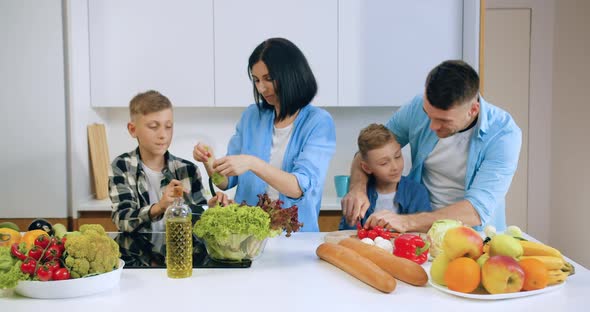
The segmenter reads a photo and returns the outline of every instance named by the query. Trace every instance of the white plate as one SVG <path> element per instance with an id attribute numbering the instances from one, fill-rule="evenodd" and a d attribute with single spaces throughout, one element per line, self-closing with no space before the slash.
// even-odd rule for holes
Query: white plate
<path id="1" fill-rule="evenodd" d="M 20 281 L 16 287 L 15 292 L 20 295 L 32 298 L 48 299 L 67 298 L 85 296 L 105 291 L 112 288 L 118 284 L 125 262 L 120 259 L 119 266 L 116 270 L 106 273 L 84 278 L 73 279 L 58 281 Z"/>
<path id="2" fill-rule="evenodd" d="M 484 300 L 493 300 L 508 299 L 524 297 L 531 296 L 553 291 L 562 288 L 565 284 L 565 282 L 551 286 L 546 287 L 542 289 L 529 291 L 522 291 L 514 293 L 496 294 L 487 294 L 483 289 L 479 288 L 473 293 L 465 293 L 449 290 L 447 287 L 439 285 L 435 283 L 429 279 L 429 284 L 433 287 L 443 292 L 447 293 L 461 297 L 473 299 Z"/>

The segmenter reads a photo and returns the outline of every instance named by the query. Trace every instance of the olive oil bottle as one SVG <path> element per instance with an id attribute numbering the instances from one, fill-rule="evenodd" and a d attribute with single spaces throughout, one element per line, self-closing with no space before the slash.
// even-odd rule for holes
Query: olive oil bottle
<path id="1" fill-rule="evenodd" d="M 191 211 L 189 207 L 183 203 L 182 194 L 182 190 L 179 196 L 177 196 L 173 204 L 167 209 L 165 214 L 166 226 L 166 264 L 168 277 L 173 278 L 184 278 L 192 276 L 192 262 L 193 258 L 191 216 Z"/>

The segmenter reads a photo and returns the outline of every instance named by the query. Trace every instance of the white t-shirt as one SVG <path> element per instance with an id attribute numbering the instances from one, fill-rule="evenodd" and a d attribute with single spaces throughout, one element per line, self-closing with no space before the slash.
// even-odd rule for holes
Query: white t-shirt
<path id="1" fill-rule="evenodd" d="M 158 203 L 161 197 L 161 193 L 160 188 L 161 182 L 165 175 L 161 172 L 155 171 L 151 169 L 142 163 L 142 167 L 146 175 L 148 184 L 148 190 L 150 205 Z M 152 222 L 151 227 L 152 232 L 165 232 L 165 221 L 163 217 L 162 219 L 158 221 Z"/>
<path id="2" fill-rule="evenodd" d="M 282 169 L 282 165 L 286 148 L 290 140 L 291 134 L 292 134 L 293 124 L 291 124 L 286 127 L 282 128 L 278 128 L 275 126 L 273 126 L 273 132 L 270 159 L 269 163 L 272 166 L 279 169 Z M 275 200 L 279 199 L 279 192 L 268 184 L 266 191 L 270 199 Z"/>
<path id="3" fill-rule="evenodd" d="M 396 192 L 392 192 L 392 193 L 383 194 L 379 193 L 377 193 L 377 198 L 374 212 L 379 212 L 377 211 L 385 210 L 390 211 L 397 214 L 398 212 L 398 205 L 394 201 L 395 196 Z"/>
<path id="4" fill-rule="evenodd" d="M 424 163 L 423 182 L 429 192 L 431 203 L 434 210 L 439 209 L 464 199 L 465 193 L 465 180 L 467 163 L 470 140 L 474 127 L 466 131 L 457 133 L 447 138 L 439 139 L 437 144 Z"/>

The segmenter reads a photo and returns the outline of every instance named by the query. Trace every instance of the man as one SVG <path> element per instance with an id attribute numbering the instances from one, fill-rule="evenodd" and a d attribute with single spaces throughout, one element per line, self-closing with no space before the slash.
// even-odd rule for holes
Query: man
<path id="1" fill-rule="evenodd" d="M 473 68 L 461 61 L 445 61 L 433 69 L 427 77 L 424 95 L 415 97 L 410 103 L 399 109 L 385 125 L 394 134 L 402 147 L 409 143 L 411 148 L 412 168 L 408 177 L 425 185 L 429 193 L 433 211 L 409 215 L 400 215 L 385 211 L 373 214 L 364 224 L 365 228 L 378 225 L 402 232 L 415 231 L 426 232 L 435 220 L 442 219 L 457 219 L 479 231 L 489 223 L 501 231 L 506 227 L 505 214 L 505 197 L 517 167 L 522 138 L 520 130 L 510 115 L 505 111 L 483 100 L 479 95 L 479 77 Z M 354 224 L 364 216 L 369 206 L 366 190 L 367 176 L 361 168 L 358 153 L 352 162 L 350 191 L 341 201 L 344 216 L 349 224 Z"/>

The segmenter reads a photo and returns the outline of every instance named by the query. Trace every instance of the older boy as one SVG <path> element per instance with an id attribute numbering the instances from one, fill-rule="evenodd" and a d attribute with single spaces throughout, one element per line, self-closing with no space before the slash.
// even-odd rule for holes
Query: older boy
<path id="1" fill-rule="evenodd" d="M 357 142 L 361 159 L 361 168 L 369 177 L 366 190 L 370 202 L 370 206 L 363 218 L 362 224 L 376 220 L 383 220 L 392 215 L 432 211 L 427 191 L 424 186 L 403 176 L 404 162 L 400 146 L 393 135 L 384 125 L 372 124 L 360 131 Z M 355 225 L 348 225 L 344 215 L 340 223 L 339 229 L 353 229 Z M 376 225 L 383 226 L 384 224 L 377 223 Z"/>
<path id="2" fill-rule="evenodd" d="M 119 231 L 130 232 L 162 232 L 165 228 L 163 217 L 165 211 L 174 202 L 173 191 L 175 187 L 182 186 L 185 193 L 184 197 L 185 203 L 190 206 L 194 214 L 203 212 L 202 205 L 207 203 L 203 195 L 203 187 L 199 170 L 193 163 L 171 155 L 168 151 L 173 136 L 173 116 L 172 105 L 168 98 L 156 91 L 148 91 L 137 95 L 131 100 L 129 107 L 131 119 L 127 126 L 130 135 L 138 140 L 138 146 L 135 150 L 118 156 L 112 163 L 112 173 L 109 177 L 109 191 L 112 204 L 112 219 Z M 209 206 L 215 205 L 218 200 L 223 204 L 227 204 L 227 197 L 218 191 L 216 196 L 210 199 Z"/>

